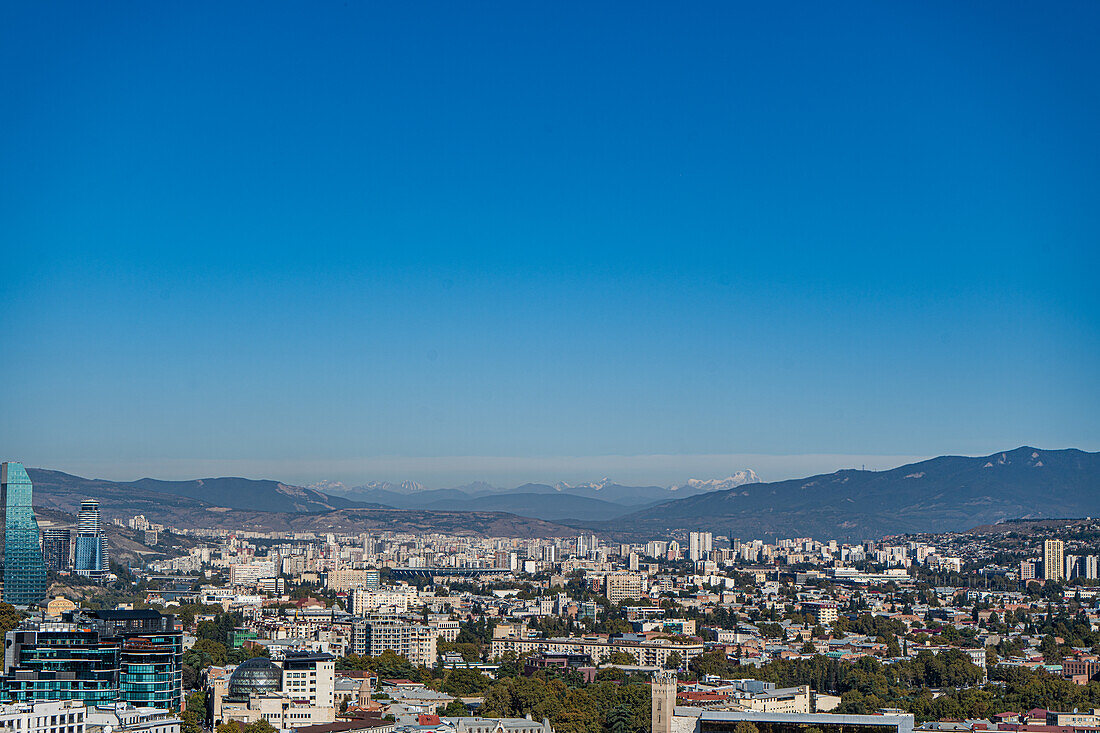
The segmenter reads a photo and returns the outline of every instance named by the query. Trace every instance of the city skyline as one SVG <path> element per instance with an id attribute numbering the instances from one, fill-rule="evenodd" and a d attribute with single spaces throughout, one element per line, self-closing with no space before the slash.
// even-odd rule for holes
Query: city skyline
<path id="1" fill-rule="evenodd" d="M 448 486 L 494 475 L 462 471 L 463 458 L 521 462 L 523 478 L 635 480 L 588 459 L 617 456 L 830 456 L 808 472 L 874 462 L 873 456 L 981 455 L 1018 446 L 1100 450 L 1100 303 L 1094 281 L 1100 237 L 1100 147 L 1093 132 L 1098 113 L 1095 3 L 991 8 L 979 4 L 744 7 L 713 5 L 685 9 L 500 6 L 480 16 L 442 3 L 414 8 L 230 6 L 195 15 L 180 7 L 90 8 L 73 3 L 50 7 L 13 3 L 2 10 L 0 59 L 11 74 L 0 183 L 6 275 L 0 283 L 0 307 L 20 358 L 0 361 L 0 399 L 19 420 L 0 421 L 3 454 L 37 467 L 95 467 L 101 476 L 194 477 L 211 471 L 303 481 L 410 478 Z M 766 467 L 746 461 L 703 474 L 688 457 L 668 467 L 665 483 L 750 468 L 775 478 L 802 473 L 797 457 Z M 329 467 L 394 460 L 412 468 L 379 474 Z M 562 472 L 534 470 L 558 456 Z"/>

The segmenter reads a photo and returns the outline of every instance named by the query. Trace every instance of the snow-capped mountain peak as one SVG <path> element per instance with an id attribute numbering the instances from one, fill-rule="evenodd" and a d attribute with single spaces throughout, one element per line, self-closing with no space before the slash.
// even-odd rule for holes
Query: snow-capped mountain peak
<path id="1" fill-rule="evenodd" d="M 687 488 L 708 492 L 732 489 L 745 484 L 761 482 L 759 478 L 752 469 L 745 469 L 737 472 L 725 478 L 707 479 L 689 479 L 683 484 L 670 487 L 674 491 Z"/>
<path id="2" fill-rule="evenodd" d="M 607 477 L 605 477 L 596 482 L 588 482 L 576 484 L 570 484 L 566 482 L 558 482 L 553 487 L 558 491 L 565 491 L 571 489 L 589 489 L 598 491 L 609 485 L 613 485 L 616 483 Z"/>

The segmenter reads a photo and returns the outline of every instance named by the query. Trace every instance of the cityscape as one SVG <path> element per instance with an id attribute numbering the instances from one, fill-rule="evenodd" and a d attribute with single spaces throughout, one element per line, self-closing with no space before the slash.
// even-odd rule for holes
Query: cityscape
<path id="1" fill-rule="evenodd" d="M 32 479 L 20 463 L 2 463 L 5 522 L 3 599 L 6 655 L 1 685 L 5 726 L 69 732 L 103 728 L 166 733 L 271 729 L 326 733 L 346 731 L 479 731 L 692 730 L 892 730 L 1084 731 L 1098 728 L 1100 710 L 1085 709 L 1100 673 L 1100 519 L 1006 521 L 971 531 L 893 536 L 855 542 L 800 537 L 765 539 L 691 531 L 629 543 L 589 534 L 534 538 L 442 533 L 241 531 L 164 525 L 142 515 L 102 517 L 97 499 L 83 498 L 69 526 L 34 516 Z"/>
<path id="2" fill-rule="evenodd" d="M 1100 1 L 614 2 L 451 1 L 7 2 L 0 3 L 0 263 L 0 526 L 0 733 L 1100 733 Z"/>

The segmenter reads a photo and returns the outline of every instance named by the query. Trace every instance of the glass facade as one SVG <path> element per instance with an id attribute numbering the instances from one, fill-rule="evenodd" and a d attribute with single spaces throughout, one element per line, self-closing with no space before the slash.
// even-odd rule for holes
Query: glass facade
<path id="1" fill-rule="evenodd" d="M 99 502 L 94 499 L 85 499 L 78 514 L 77 535 L 74 544 L 74 553 L 73 569 L 77 574 L 94 578 L 104 577 L 109 571 L 109 562 L 106 541 L 101 529 Z"/>
<path id="2" fill-rule="evenodd" d="M 120 674 L 120 698 L 133 705 L 154 707 L 164 709 L 180 709 L 182 702 L 182 636 L 178 634 L 162 634 L 128 639 L 122 643 Z"/>
<path id="3" fill-rule="evenodd" d="M 6 668 L 3 683 L 3 695 L 6 700 L 17 702 L 31 702 L 39 700 L 81 700 L 90 705 L 113 702 L 119 698 L 118 681 L 120 653 L 119 643 L 101 640 L 98 631 L 69 624 L 44 624 L 35 630 L 19 630 L 8 633 L 8 651 L 13 663 L 10 669 Z"/>
<path id="4" fill-rule="evenodd" d="M 46 700 L 78 699 L 90 705 L 122 701 L 135 705 L 178 711 L 182 705 L 182 633 L 176 629 L 174 617 L 152 610 L 110 611 L 66 611 L 63 623 L 29 621 L 7 635 L 2 693 L 5 700 L 23 702 Z"/>
<path id="5" fill-rule="evenodd" d="M 99 535 L 78 535 L 75 540 L 74 547 L 74 561 L 73 565 L 74 571 L 78 574 L 90 577 L 100 577 L 106 574 L 106 565 L 103 558 L 102 541 Z"/>
<path id="6" fill-rule="evenodd" d="M 3 569 L 3 584 L 2 599 L 9 604 L 25 606 L 34 604 L 45 598 L 47 591 L 46 571 L 39 540 L 39 528 L 32 507 L 32 483 L 22 464 L 14 462 L 0 463 L 0 510 L 3 514 L 4 539 L 2 555 L 0 559 Z"/>
<path id="7" fill-rule="evenodd" d="M 282 669 L 266 657 L 256 657 L 241 663 L 229 678 L 226 700 L 240 702 L 247 701 L 250 695 L 270 693 L 280 691 L 282 683 Z"/>

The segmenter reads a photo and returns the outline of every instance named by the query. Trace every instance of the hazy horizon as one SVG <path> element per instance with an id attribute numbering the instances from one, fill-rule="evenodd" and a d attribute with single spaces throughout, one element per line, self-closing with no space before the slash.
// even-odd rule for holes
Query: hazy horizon
<path id="1" fill-rule="evenodd" d="M 245 460 L 223 461 L 201 460 L 129 465 L 109 465 L 105 462 L 71 463 L 63 466 L 25 463 L 28 467 L 58 470 L 79 476 L 125 482 L 145 478 L 183 480 L 232 476 L 253 479 L 267 479 L 308 487 L 325 481 L 338 482 L 348 489 L 374 482 L 414 481 L 428 489 L 457 488 L 480 480 L 502 489 L 512 489 L 527 483 L 555 484 L 561 482 L 572 484 L 597 482 L 605 478 L 616 484 L 644 486 L 669 486 L 682 484 L 689 479 L 708 480 L 724 479 L 742 470 L 755 472 L 761 482 L 773 482 L 848 469 L 887 470 L 937 456 L 831 455 L 731 455 L 547 456 L 533 458 L 469 456 L 428 457 L 375 457 L 314 464 L 297 462 L 277 463 Z M 1000 451 L 953 455 L 979 457 Z M 1061 450 L 1043 446 L 1029 446 L 1042 450 Z"/>

